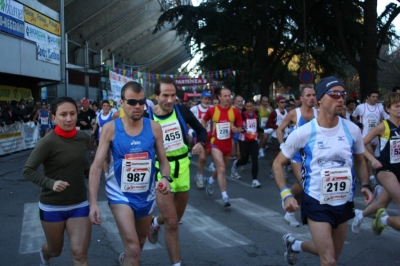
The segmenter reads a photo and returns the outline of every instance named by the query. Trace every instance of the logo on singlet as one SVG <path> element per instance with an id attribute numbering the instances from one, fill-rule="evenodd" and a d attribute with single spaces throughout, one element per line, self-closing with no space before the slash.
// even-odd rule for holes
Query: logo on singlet
<path id="1" fill-rule="evenodd" d="M 344 136 L 338 136 L 338 141 L 344 141 L 345 140 Z"/>
<path id="2" fill-rule="evenodd" d="M 139 141 L 133 140 L 131 143 L 131 145 L 139 145 L 142 143 Z"/>

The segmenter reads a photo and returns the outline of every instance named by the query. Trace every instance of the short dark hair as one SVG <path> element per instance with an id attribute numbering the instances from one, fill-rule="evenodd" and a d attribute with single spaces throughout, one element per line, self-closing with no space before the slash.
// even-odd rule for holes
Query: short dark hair
<path id="1" fill-rule="evenodd" d="M 175 88 L 176 91 L 177 89 L 176 85 L 174 81 L 171 77 L 164 77 L 159 79 L 158 79 L 155 85 L 154 92 L 155 95 L 159 96 L 161 92 L 161 84 L 173 84 Z"/>
<path id="2" fill-rule="evenodd" d="M 395 86 L 392 88 L 392 92 L 397 92 L 397 90 L 400 90 L 400 86 Z"/>
<path id="3" fill-rule="evenodd" d="M 372 90 L 368 91 L 367 97 L 368 97 L 372 96 L 370 95 L 375 93 L 379 95 L 380 95 L 379 91 L 375 89 L 370 89 Z"/>
<path id="4" fill-rule="evenodd" d="M 102 102 L 102 106 L 105 102 L 106 103 L 110 105 L 110 102 L 107 100 L 103 100 Z"/>
<path id="5" fill-rule="evenodd" d="M 127 89 L 131 89 L 132 91 L 136 93 L 139 93 L 145 90 L 143 88 L 138 82 L 131 81 L 129 82 L 128 82 L 122 87 L 121 92 L 121 99 L 124 100 L 125 98 L 125 92 Z"/>
<path id="6" fill-rule="evenodd" d="M 70 97 L 59 97 L 52 102 L 51 107 L 51 114 L 55 116 L 59 105 L 63 104 L 64 103 L 70 103 L 74 105 L 77 111 L 78 111 L 77 104 L 76 106 L 76 101 Z"/>
<path id="7" fill-rule="evenodd" d="M 355 103 L 356 105 L 356 100 L 352 98 L 347 98 L 345 102 L 345 106 L 347 106 L 352 103 Z"/>

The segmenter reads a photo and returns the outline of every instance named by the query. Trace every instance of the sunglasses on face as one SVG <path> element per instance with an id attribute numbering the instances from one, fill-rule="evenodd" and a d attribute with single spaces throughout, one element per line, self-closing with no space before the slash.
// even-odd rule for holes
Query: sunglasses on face
<path id="1" fill-rule="evenodd" d="M 346 98 L 347 94 L 347 92 L 346 91 L 342 91 L 332 90 L 333 91 L 328 91 L 324 93 L 326 94 L 332 98 L 335 99 L 340 99 L 341 96 L 344 100 Z"/>
<path id="2" fill-rule="evenodd" d="M 144 105 L 146 102 L 146 98 L 144 98 L 139 100 L 133 99 L 125 99 L 125 101 L 126 101 L 128 105 L 135 106 L 138 104 L 140 105 Z"/>

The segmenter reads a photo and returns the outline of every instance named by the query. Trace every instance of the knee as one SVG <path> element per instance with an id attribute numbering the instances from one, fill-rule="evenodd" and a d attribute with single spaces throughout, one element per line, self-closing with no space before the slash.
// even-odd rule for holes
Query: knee
<path id="1" fill-rule="evenodd" d="M 178 217 L 167 217 L 169 218 L 165 218 L 165 227 L 166 231 L 173 232 L 178 231 L 179 223 Z"/>
<path id="2" fill-rule="evenodd" d="M 76 261 L 83 262 L 87 260 L 87 250 L 82 248 L 73 248 L 75 249 L 71 249 L 72 256 L 75 262 Z"/>
<path id="3" fill-rule="evenodd" d="M 217 169 L 218 176 L 220 174 L 224 176 L 225 176 L 225 172 L 226 172 L 225 166 L 218 166 Z"/>
<path id="4" fill-rule="evenodd" d="M 139 261 L 141 249 L 141 247 L 139 243 L 134 241 L 128 241 L 130 242 L 126 243 L 125 250 L 125 260 L 128 258 L 135 261 Z"/>
<path id="5" fill-rule="evenodd" d="M 49 246 L 48 245 L 47 252 L 50 257 L 59 257 L 61 255 L 62 251 L 62 247 L 60 248 L 52 248 Z"/>

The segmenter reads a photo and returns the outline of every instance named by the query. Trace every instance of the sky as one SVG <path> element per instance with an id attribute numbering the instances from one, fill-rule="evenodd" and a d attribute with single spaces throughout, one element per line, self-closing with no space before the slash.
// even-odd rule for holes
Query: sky
<path id="1" fill-rule="evenodd" d="M 398 1 L 390 0 L 378 0 L 377 9 L 377 14 L 381 14 L 387 5 L 392 2 L 396 3 L 400 5 L 400 4 Z M 398 15 L 394 21 L 393 23 L 398 34 L 400 35 L 400 15 Z M 200 55 L 196 55 L 191 61 L 187 69 L 190 69 L 197 64 L 198 60 L 200 59 Z M 192 0 L 193 5 L 195 6 L 199 5 L 202 1 L 203 0 Z M 182 63 L 182 67 L 186 66 L 188 63 L 188 61 L 183 64 Z"/>

